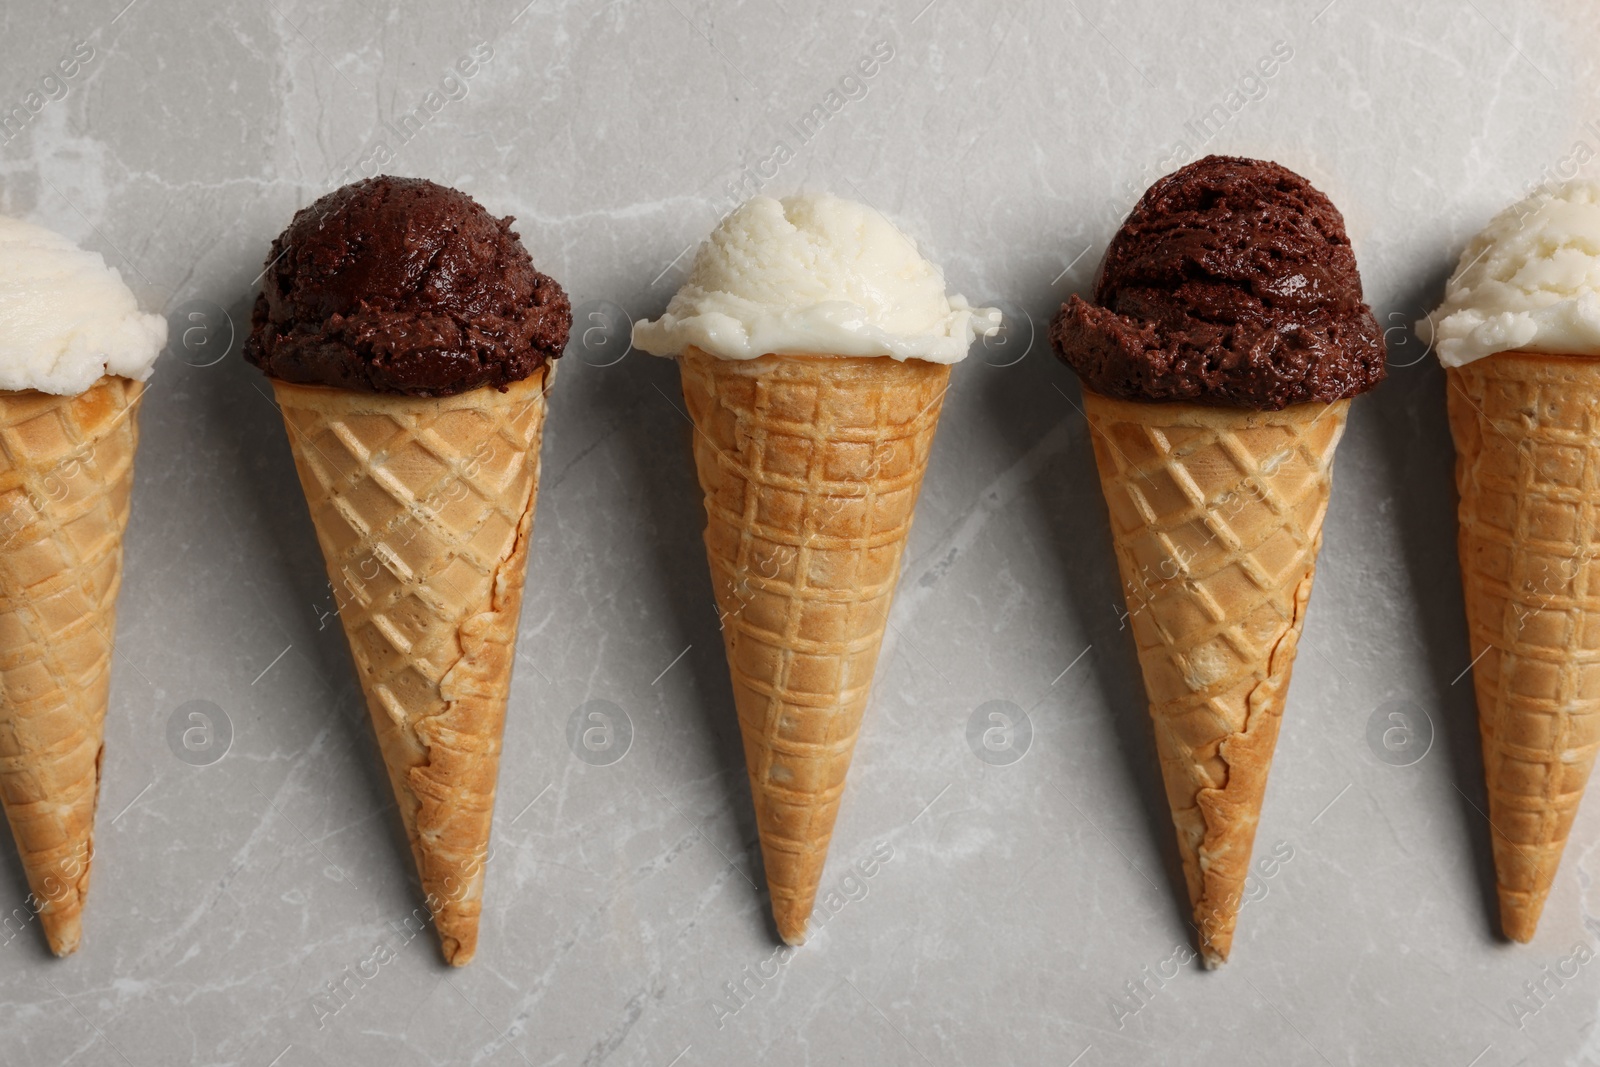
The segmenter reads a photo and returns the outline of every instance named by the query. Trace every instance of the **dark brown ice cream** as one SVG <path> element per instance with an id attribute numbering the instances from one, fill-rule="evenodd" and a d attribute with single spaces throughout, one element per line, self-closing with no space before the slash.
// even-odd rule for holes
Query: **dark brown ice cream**
<path id="1" fill-rule="evenodd" d="M 507 387 L 561 354 L 571 325 L 570 302 L 559 284 L 535 269 L 509 218 L 495 219 L 467 194 L 425 180 L 382 176 L 343 186 L 300 211 L 273 244 L 243 356 L 271 376 L 284 381 L 417 396 L 449 396 L 482 386 Z"/>
<path id="2" fill-rule="evenodd" d="M 1330 402 L 1371 389 L 1386 376 L 1382 334 L 1363 296 L 1357 265 L 1338 209 L 1306 180 L 1276 163 L 1211 155 L 1161 179 L 1146 192 L 1109 245 L 1097 276 L 1092 303 L 1073 295 L 1050 327 L 1053 346 L 1089 389 L 1114 398 L 1148 401 L 1181 401 L 1268 411 L 1303 402 Z"/>

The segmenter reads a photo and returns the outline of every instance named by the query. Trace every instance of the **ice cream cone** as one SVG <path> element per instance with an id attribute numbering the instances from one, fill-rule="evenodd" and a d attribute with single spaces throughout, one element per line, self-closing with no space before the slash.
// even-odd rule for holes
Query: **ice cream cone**
<path id="1" fill-rule="evenodd" d="M 1600 358 L 1503 351 L 1449 370 L 1449 418 L 1457 452 L 1456 472 L 1460 498 L 1459 550 L 1488 791 L 1488 805 L 1503 932 L 1514 941 L 1529 942 L 1535 931 L 1600 744 L 1600 528 Z"/>
<path id="2" fill-rule="evenodd" d="M 684 395 L 695 426 L 694 453 L 708 517 L 705 542 L 721 622 L 777 930 L 787 944 L 803 943 L 867 699 L 914 509 L 949 377 L 949 365 L 881 357 L 769 355 L 752 360 L 719 359 L 690 346 L 680 358 Z"/>
<path id="3" fill-rule="evenodd" d="M 273 382 L 354 661 L 446 960 L 464 966 L 475 952 L 496 785 L 538 479 L 545 390 L 554 370 L 548 364 L 504 392 L 485 387 L 438 399 Z"/>
<path id="4" fill-rule="evenodd" d="M 58 957 L 75 951 L 81 939 L 81 914 L 88 885 L 112 659 L 116 599 L 121 580 L 123 538 L 128 516 L 137 433 L 136 410 L 144 385 L 124 378 L 105 375 L 79 396 L 61 396 L 31 391 L 0 391 L 0 794 L 49 946 Z"/>
<path id="5" fill-rule="evenodd" d="M 1276 411 L 1111 400 L 1085 388 L 1084 401 L 1154 727 L 1166 790 L 1175 825 L 1202 958 L 1211 968 L 1228 959 L 1293 664 L 1314 577 L 1336 446 L 1343 432 L 1349 401 L 1298 404 Z"/>

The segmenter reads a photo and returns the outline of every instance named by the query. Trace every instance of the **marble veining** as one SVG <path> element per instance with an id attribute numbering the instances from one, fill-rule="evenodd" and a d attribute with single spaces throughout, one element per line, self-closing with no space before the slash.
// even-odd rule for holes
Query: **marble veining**
<path id="1" fill-rule="evenodd" d="M 0 108 L 28 111 L 0 134 L 0 210 L 50 226 L 102 253 L 189 341 L 162 359 L 145 403 L 84 948 L 65 962 L 47 957 L 11 846 L 0 848 L 0 1062 L 10 1065 L 616 1064 L 1111 1064 L 1600 1063 L 1599 805 L 1584 806 L 1534 944 L 1499 943 L 1459 579 L 1443 374 L 1409 326 L 1436 302 L 1461 246 L 1495 211 L 1550 176 L 1595 175 L 1599 15 L 1576 0 L 1172 4 L 1171 0 L 717 4 L 701 0 L 469 0 L 461 4 L 65 0 L 0 8 Z M 1339 457 L 1323 552 L 1231 962 L 1212 974 L 1188 955 L 1187 908 L 1076 382 L 1048 351 L 1043 327 L 1066 294 L 1086 291 L 1111 230 L 1151 178 L 1211 150 L 1275 158 L 1323 187 L 1344 212 L 1390 354 L 1390 381 L 1356 402 Z M 570 292 L 578 321 L 552 399 L 478 959 L 452 973 L 414 917 L 421 901 L 269 388 L 237 356 L 268 243 L 298 207 L 373 167 L 457 185 L 517 224 L 537 264 Z M 953 377 L 809 945 L 789 952 L 775 942 L 700 534 L 703 521 L 674 365 L 627 349 L 622 322 L 660 313 L 710 226 L 748 190 L 830 191 L 873 204 L 914 235 L 957 292 L 1009 315 L 1005 337 L 978 344 Z M 1427 724 L 1432 744 L 1409 766 L 1383 762 L 1367 741 L 1372 716 L 1399 707 Z M 168 739 L 179 708 L 227 721 L 222 758 L 185 763 Z M 606 707 L 629 741 L 616 760 L 568 748 L 568 721 L 582 707 Z M 977 747 L 995 706 L 1025 714 L 1021 759 Z M 893 52 L 868 79 L 841 81 L 873 49 Z M 63 56 L 93 52 L 72 77 L 46 82 Z"/>

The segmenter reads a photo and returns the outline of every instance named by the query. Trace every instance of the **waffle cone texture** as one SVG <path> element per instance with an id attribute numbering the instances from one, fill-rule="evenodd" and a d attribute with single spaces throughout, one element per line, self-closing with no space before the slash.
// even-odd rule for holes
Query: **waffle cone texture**
<path id="1" fill-rule="evenodd" d="M 692 347 L 679 358 L 685 400 L 695 426 L 694 455 L 707 513 L 705 541 L 747 764 L 775 923 L 784 942 L 800 945 L 805 939 L 869 690 L 950 371 L 947 365 L 879 357 L 768 355 L 749 361 L 721 360 Z"/>
<path id="2" fill-rule="evenodd" d="M 1600 745 L 1600 433 L 1600 358 L 1507 352 L 1448 369 L 1448 412 L 1457 454 L 1456 472 L 1459 495 L 1459 550 L 1488 795 L 1488 812 L 1503 933 L 1520 943 L 1532 939 Z"/>
<path id="3" fill-rule="evenodd" d="M 547 366 L 503 393 L 487 387 L 444 399 L 365 393 L 272 381 L 346 634 L 445 959 L 462 966 L 475 955 L 495 793 L 536 495 L 547 382 L 553 370 Z"/>
<path id="4" fill-rule="evenodd" d="M 1344 429 L 1349 400 L 1260 412 L 1180 403 L 1138 403 L 1107 398 L 1085 389 L 1083 396 L 1134 638 L 1146 688 L 1166 793 L 1174 821 L 1202 959 L 1211 968 L 1227 960 L 1244 894 L 1257 825 L 1313 580 L 1330 489 L 1334 451 Z"/>
<path id="5" fill-rule="evenodd" d="M 58 396 L 30 391 L 0 391 L 0 797 L 20 854 L 32 897 L 51 950 L 60 957 L 76 951 L 81 939 L 81 916 L 88 887 L 112 663 L 116 598 L 121 584 L 123 539 L 129 513 L 141 383 L 107 375 L 79 396 Z"/>

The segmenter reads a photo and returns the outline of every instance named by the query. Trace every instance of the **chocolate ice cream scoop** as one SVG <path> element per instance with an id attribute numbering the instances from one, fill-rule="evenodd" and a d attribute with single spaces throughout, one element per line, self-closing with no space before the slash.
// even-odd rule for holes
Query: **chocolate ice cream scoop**
<path id="1" fill-rule="evenodd" d="M 1139 401 L 1177 401 L 1274 411 L 1296 403 L 1333 401 L 1369 390 L 1386 377 L 1382 334 L 1364 298 L 1356 261 L 1340 214 L 1327 197 L 1300 176 L 1272 162 L 1211 155 L 1161 179 L 1146 192 L 1109 245 L 1096 281 L 1092 304 L 1074 295 L 1061 309 L 1051 327 L 1052 345 L 1088 387 L 1106 396 Z"/>
<path id="2" fill-rule="evenodd" d="M 425 180 L 382 176 L 343 186 L 300 211 L 273 244 L 243 357 L 273 377 L 288 382 L 418 396 L 448 396 L 486 385 L 503 389 L 561 354 L 571 325 L 570 301 L 558 283 L 535 269 L 509 218 L 496 219 L 465 193 Z"/>

